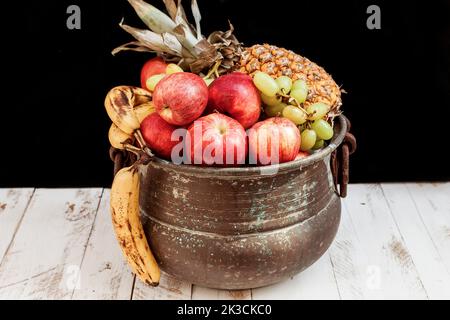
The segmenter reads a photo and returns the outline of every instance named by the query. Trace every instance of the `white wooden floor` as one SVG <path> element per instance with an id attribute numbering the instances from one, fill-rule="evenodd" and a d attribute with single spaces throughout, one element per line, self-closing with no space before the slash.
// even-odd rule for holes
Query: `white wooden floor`
<path id="1" fill-rule="evenodd" d="M 301 274 L 280 284 L 259 289 L 240 291 L 219 291 L 195 286 L 164 275 L 158 288 L 148 287 L 135 280 L 124 261 L 113 234 L 109 211 L 109 189 L 0 189 L 0 299 L 319 299 L 450 299 L 450 182 L 437 184 L 394 184 L 350 185 L 348 198 L 344 200 L 342 222 L 334 244 L 318 262 Z"/>

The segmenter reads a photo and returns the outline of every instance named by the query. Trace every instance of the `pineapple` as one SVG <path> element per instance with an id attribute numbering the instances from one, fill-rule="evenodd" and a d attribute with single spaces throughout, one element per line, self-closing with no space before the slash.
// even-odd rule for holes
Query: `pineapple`
<path id="1" fill-rule="evenodd" d="M 304 57 L 286 49 L 267 44 L 261 45 L 257 44 L 249 48 L 246 48 L 241 58 L 239 71 L 247 73 L 251 75 L 258 71 L 264 72 L 270 75 L 274 78 L 284 75 L 289 77 L 294 81 L 300 79 L 305 81 L 308 85 L 309 90 L 307 99 L 305 103 L 307 105 L 318 102 L 322 102 L 332 106 L 335 111 L 338 111 L 341 105 L 341 93 L 340 89 L 329 74 L 321 67 Z"/>
<path id="2" fill-rule="evenodd" d="M 155 52 L 169 62 L 177 63 L 185 70 L 209 76 L 216 76 L 234 71 L 240 71 L 251 75 L 258 71 L 262 71 L 275 78 L 282 75 L 288 76 L 294 80 L 301 79 L 307 82 L 309 91 L 305 106 L 317 102 L 322 102 L 332 106 L 329 116 L 333 117 L 339 114 L 339 110 L 341 106 L 341 90 L 328 73 L 321 67 L 304 57 L 291 51 L 268 44 L 256 45 L 246 48 L 237 40 L 233 33 L 233 27 L 230 23 L 230 30 L 225 32 L 219 31 L 213 32 L 207 39 L 201 34 L 200 23 L 201 17 L 196 0 L 192 0 L 191 7 L 195 22 L 195 27 L 188 22 L 184 10 L 179 1 L 177 6 L 174 0 L 163 0 L 169 15 L 168 16 L 153 6 L 141 0 L 128 0 L 138 15 L 150 30 L 137 29 L 120 23 L 121 27 L 137 40 L 121 46 L 113 50 L 113 54 L 125 50 L 149 52 Z"/>

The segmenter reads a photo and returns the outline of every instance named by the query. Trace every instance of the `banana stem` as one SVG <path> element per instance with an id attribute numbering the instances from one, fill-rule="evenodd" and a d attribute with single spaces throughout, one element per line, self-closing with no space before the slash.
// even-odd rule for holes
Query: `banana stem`
<path id="1" fill-rule="evenodd" d="M 140 156 L 142 151 L 141 150 L 141 149 L 134 146 L 130 144 L 126 143 L 127 144 L 123 144 L 125 150 L 134 154 L 139 157 Z"/>
<path id="2" fill-rule="evenodd" d="M 144 139 L 140 130 L 138 129 L 137 129 L 134 134 L 135 138 L 139 145 L 144 151 L 147 154 L 151 157 L 155 156 L 154 155 L 150 149 L 147 145 Z"/>

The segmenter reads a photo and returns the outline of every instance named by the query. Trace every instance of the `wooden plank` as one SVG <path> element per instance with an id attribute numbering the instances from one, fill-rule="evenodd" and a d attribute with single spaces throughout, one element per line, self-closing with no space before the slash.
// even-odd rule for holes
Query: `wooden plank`
<path id="1" fill-rule="evenodd" d="M 371 295 L 366 284 L 368 273 L 370 271 L 367 253 L 358 238 L 350 215 L 346 207 L 345 202 L 350 200 L 345 199 L 342 204 L 342 213 L 340 226 L 336 237 L 329 251 L 332 262 L 335 275 L 340 294 L 342 299 L 370 299 Z"/>
<path id="2" fill-rule="evenodd" d="M 190 300 L 191 296 L 192 284 L 174 278 L 166 273 L 162 273 L 160 283 L 158 287 L 152 287 L 147 285 L 136 278 L 135 284 L 132 297 L 133 300 Z"/>
<path id="3" fill-rule="evenodd" d="M 252 300 L 252 294 L 251 290 L 220 290 L 202 287 L 194 285 L 192 291 L 192 300 Z"/>
<path id="4" fill-rule="evenodd" d="M 27 189 L 0 189 L 0 262 L 1 262 L 16 232 L 34 191 L 31 187 Z"/>
<path id="5" fill-rule="evenodd" d="M 134 278 L 123 256 L 115 236 L 111 220 L 109 200 L 110 198 L 110 190 L 105 189 L 103 193 L 98 212 L 95 220 L 93 229 L 80 270 L 80 289 L 75 289 L 72 299 L 120 300 L 129 300 L 131 297 Z"/>
<path id="6" fill-rule="evenodd" d="M 69 299 L 78 283 L 79 275 L 79 270 L 103 189 L 59 189 L 55 190 L 43 189 L 37 189 L 22 220 L 21 225 L 13 241 L 0 266 L 0 299 Z"/>
<path id="7" fill-rule="evenodd" d="M 294 278 L 273 286 L 240 292 L 242 298 L 271 299 L 345 299 L 448 298 L 450 267 L 450 183 L 437 184 L 373 185 L 351 185 L 348 198 L 344 202 L 342 223 L 335 241 L 330 250 L 317 263 Z M 127 299 L 132 295 L 133 299 L 190 299 L 192 294 L 192 299 L 218 299 L 241 298 L 233 293 L 197 287 L 164 274 L 159 288 L 148 287 L 137 280 L 132 290 L 133 279 L 116 244 L 110 223 L 108 207 L 108 191 L 101 202 L 98 216 L 94 217 L 102 189 L 78 190 L 50 190 L 38 189 L 26 208 L 33 189 L 19 189 L 12 192 L 7 189 L 0 189 L 0 256 L 5 255 L 0 264 L 0 299 L 27 298 L 67 299 L 71 297 L 78 299 Z M 73 287 L 78 280 L 79 289 Z"/>
<path id="8" fill-rule="evenodd" d="M 365 298 L 380 299 L 426 299 L 427 295 L 420 278 L 417 270 L 393 218 L 379 185 L 349 185 L 349 195 L 345 202 L 350 217 L 360 246 L 364 249 L 365 256 L 360 258 L 362 265 L 356 265 L 359 270 L 359 274 L 366 274 L 364 285 L 358 284 L 358 288 L 362 289 L 362 294 Z M 348 293 L 351 289 L 342 288 L 349 282 L 339 282 L 340 290 Z"/>
<path id="9" fill-rule="evenodd" d="M 384 195 L 388 202 L 388 205 L 400 231 L 414 263 L 419 273 L 420 277 L 430 299 L 450 299 L 450 274 L 447 269 L 436 246 L 424 224 L 420 213 L 417 208 L 407 188 L 404 184 L 381 184 Z M 432 211 L 428 211 L 425 215 L 432 214 Z M 450 245 L 446 250 L 450 252 Z M 433 194 L 433 199 L 437 196 Z M 450 205 L 448 214 L 450 215 Z M 448 195 L 450 200 L 450 191 Z"/>
<path id="10" fill-rule="evenodd" d="M 427 230 L 430 237 L 433 241 L 434 245 L 448 272 L 450 271 L 450 183 L 416 184 L 412 184 L 408 183 L 406 186 L 414 203 Z"/>
<path id="11" fill-rule="evenodd" d="M 306 270 L 294 277 L 285 281 L 274 285 L 256 289 L 252 289 L 252 296 L 254 300 L 263 299 L 273 300 L 282 299 L 291 300 L 298 299 L 307 300 L 314 299 L 331 300 L 340 299 L 340 297 L 329 254 L 327 251 L 319 260 Z"/>

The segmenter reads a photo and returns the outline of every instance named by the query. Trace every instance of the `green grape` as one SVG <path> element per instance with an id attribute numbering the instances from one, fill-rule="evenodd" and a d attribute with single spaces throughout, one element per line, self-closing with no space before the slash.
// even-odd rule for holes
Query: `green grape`
<path id="1" fill-rule="evenodd" d="M 290 105 L 288 105 L 283 109 L 282 116 L 294 122 L 294 124 L 299 125 L 305 123 L 307 119 L 307 114 L 302 110 L 297 107 Z"/>
<path id="2" fill-rule="evenodd" d="M 160 80 L 166 76 L 165 74 L 157 74 L 150 77 L 146 80 L 146 85 L 148 90 L 153 91 Z"/>
<path id="3" fill-rule="evenodd" d="M 321 149 L 324 145 L 325 144 L 324 140 L 320 139 L 318 139 L 314 145 L 313 148 L 314 150 Z"/>
<path id="4" fill-rule="evenodd" d="M 295 99 L 298 103 L 302 103 L 306 100 L 308 92 L 301 89 L 295 89 L 290 92 L 290 96 Z"/>
<path id="5" fill-rule="evenodd" d="M 170 74 L 184 72 L 184 70 L 176 64 L 172 63 L 171 63 L 167 65 L 166 70 L 166 74 Z"/>
<path id="6" fill-rule="evenodd" d="M 203 78 L 204 81 L 207 86 L 209 87 L 209 86 L 214 80 L 215 79 L 207 78 Z"/>
<path id="7" fill-rule="evenodd" d="M 334 133 L 332 128 L 330 124 L 326 121 L 322 119 L 320 119 L 315 121 L 311 124 L 311 128 L 315 131 L 318 137 L 323 140 L 328 140 L 332 138 Z"/>
<path id="8" fill-rule="evenodd" d="M 267 96 L 272 97 L 276 95 L 280 88 L 279 88 L 277 83 L 272 77 L 267 74 L 263 72 L 258 71 L 254 76 L 253 81 L 255 85 L 261 92 Z"/>
<path id="9" fill-rule="evenodd" d="M 278 96 L 274 96 L 270 97 L 265 95 L 261 93 L 261 99 L 263 103 L 267 106 L 274 106 L 278 105 L 281 101 L 282 100 L 277 97 Z"/>
<path id="10" fill-rule="evenodd" d="M 301 134 L 301 145 L 300 149 L 303 151 L 307 151 L 311 149 L 315 144 L 316 143 L 317 135 L 315 131 L 310 129 L 305 129 Z"/>
<path id="11" fill-rule="evenodd" d="M 308 120 L 317 120 L 322 118 L 329 112 L 330 108 L 330 106 L 324 103 L 318 102 L 307 106 L 306 111 L 308 114 Z"/>
<path id="12" fill-rule="evenodd" d="M 296 99 L 298 103 L 302 103 L 307 100 L 306 99 L 308 94 L 308 87 L 305 81 L 303 80 L 297 80 L 293 82 L 290 95 L 292 98 Z"/>
<path id="13" fill-rule="evenodd" d="M 283 110 L 287 105 L 285 103 L 279 102 L 278 104 L 271 106 L 266 106 L 265 109 L 264 109 L 267 116 L 272 117 L 280 116 L 282 114 Z"/>
<path id="14" fill-rule="evenodd" d="M 280 93 L 288 94 L 291 90 L 292 84 L 292 79 L 286 76 L 280 76 L 275 80 L 280 89 Z"/>
<path id="15" fill-rule="evenodd" d="M 305 81 L 300 79 L 295 81 L 294 81 L 292 85 L 292 90 L 299 89 L 306 90 L 307 92 L 308 88 L 308 87 Z"/>

